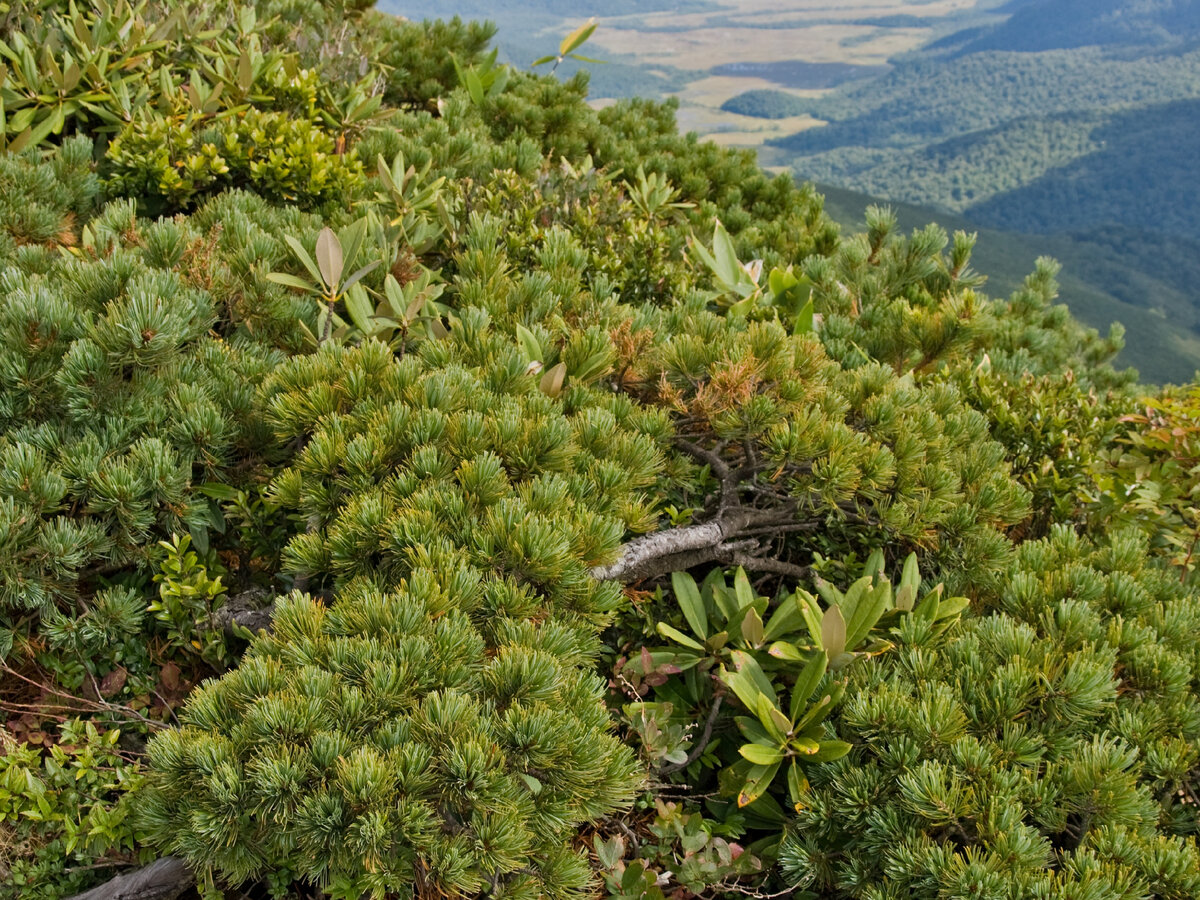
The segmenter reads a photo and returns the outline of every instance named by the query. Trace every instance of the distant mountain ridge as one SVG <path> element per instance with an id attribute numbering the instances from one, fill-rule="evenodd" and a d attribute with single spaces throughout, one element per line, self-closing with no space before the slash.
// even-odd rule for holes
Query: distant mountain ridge
<path id="1" fill-rule="evenodd" d="M 968 41 L 955 47 L 956 55 L 988 51 L 1040 52 L 1057 49 L 1072 49 L 1087 46 L 1167 45 L 1183 43 L 1200 38 L 1200 0 L 1019 0 L 1001 7 L 998 12 L 1011 12 L 1010 18 L 998 26 L 976 30 Z M 951 36 L 938 43 L 942 46 L 955 46 L 955 37 Z"/>
<path id="2" fill-rule="evenodd" d="M 1200 367 L 1200 307 L 1195 303 L 1194 288 L 1200 281 L 1200 241 L 1174 237 L 1168 238 L 1116 225 L 1081 233 L 1030 236 L 1011 231 L 979 227 L 974 221 L 924 206 L 890 202 L 874 196 L 820 183 L 827 213 L 846 228 L 859 231 L 865 226 L 864 211 L 868 205 L 888 205 L 897 213 L 899 226 L 903 232 L 921 228 L 933 220 L 949 232 L 960 230 L 980 233 L 971 266 L 989 279 L 983 289 L 991 297 L 1006 298 L 1019 287 L 1040 255 L 1055 257 L 1064 267 L 1059 276 L 1060 298 L 1080 320 L 1104 334 L 1115 320 L 1125 325 L 1125 348 L 1117 359 L 1119 365 L 1136 367 L 1144 381 L 1152 383 L 1183 382 L 1191 380 Z M 1154 268 L 1147 265 L 1148 258 L 1158 262 Z"/>
<path id="3" fill-rule="evenodd" d="M 969 227 L 994 230 L 985 244 L 994 247 L 1013 231 L 1030 235 L 1027 245 L 1014 240 L 1005 258 L 1027 257 L 1032 245 L 1065 263 L 1064 297 L 1076 315 L 1101 329 L 1115 317 L 1130 331 L 1126 359 L 1151 380 L 1187 380 L 1200 363 L 1200 62 L 1200 0 L 1018 0 L 990 10 L 1009 17 L 999 24 L 959 31 L 902 60 L 884 77 L 843 87 L 814 100 L 803 110 L 829 124 L 768 142 L 767 161 L 791 166 L 800 177 L 917 205 L 929 216 L 956 215 Z"/>

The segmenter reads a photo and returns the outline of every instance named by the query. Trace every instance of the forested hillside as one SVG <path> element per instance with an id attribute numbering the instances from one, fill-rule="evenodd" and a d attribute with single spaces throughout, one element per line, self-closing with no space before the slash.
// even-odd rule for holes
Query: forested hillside
<path id="1" fill-rule="evenodd" d="M 1001 291 L 985 285 L 972 233 L 909 222 L 876 205 L 842 221 L 862 201 L 759 169 L 755 155 L 679 134 L 675 104 L 635 98 L 594 109 L 586 75 L 541 74 L 499 62 L 488 24 L 400 20 L 359 3 L 37 0 L 0 15 L 0 836 L 0 900 L 535 900 L 793 897 L 803 900 L 1190 900 L 1200 895 L 1200 386 L 1149 388 L 1119 364 L 1121 329 L 1098 334 L 1060 306 L 1056 264 L 1040 257 Z M 558 56 L 586 49 L 588 28 L 561 35 Z"/>
<path id="2" fill-rule="evenodd" d="M 1132 3 L 1127 0 L 1013 0 L 997 9 L 999 13 L 1012 12 L 1011 17 L 1000 25 L 973 30 L 949 37 L 933 47 L 950 46 L 962 54 L 991 50 L 1031 52 L 1092 46 L 1186 45 L 1200 35 L 1200 4 L 1193 0 L 1140 0 Z"/>
<path id="3" fill-rule="evenodd" d="M 1141 282 L 1132 292 L 1121 287 L 1124 302 L 1165 313 L 1175 305 L 1176 290 L 1143 292 L 1170 268 L 1155 247 L 1200 239 L 1196 185 L 1200 183 L 1200 160 L 1194 152 L 1200 126 L 1200 57 L 1194 47 L 1200 4 L 1175 0 L 1161 2 L 1038 0 L 999 8 L 1012 14 L 1001 24 L 960 32 L 933 42 L 920 53 L 900 60 L 890 74 L 807 102 L 790 97 L 790 113 L 809 112 L 829 123 L 776 141 L 766 157 L 774 164 L 791 165 L 800 175 L 881 197 L 956 213 L 979 227 L 1055 236 L 1078 250 L 1110 244 L 1114 232 L 1128 236 L 1120 253 L 1123 282 Z M 1194 331 L 1200 295 L 1185 285 L 1186 309 L 1167 314 L 1169 325 Z M 1083 272 L 1111 269 L 1105 253 L 1070 253 Z M 1165 376 L 1153 361 L 1153 347 L 1136 348 L 1131 358 Z M 1072 308 L 1091 322 L 1101 310 L 1076 297 Z M 1174 368 L 1168 378 L 1184 379 L 1200 365 L 1193 355 L 1183 368 Z M 1124 319 L 1139 332 L 1159 327 Z"/>

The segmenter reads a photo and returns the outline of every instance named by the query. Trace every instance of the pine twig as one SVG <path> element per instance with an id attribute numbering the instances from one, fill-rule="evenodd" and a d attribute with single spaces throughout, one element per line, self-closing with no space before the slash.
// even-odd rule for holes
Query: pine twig
<path id="1" fill-rule="evenodd" d="M 713 704 L 710 710 L 703 730 L 688 756 L 683 763 L 673 764 L 661 770 L 659 774 L 666 775 L 685 769 L 701 756 L 710 741 L 717 717 L 723 702 L 724 694 L 717 694 L 714 698 Z"/>

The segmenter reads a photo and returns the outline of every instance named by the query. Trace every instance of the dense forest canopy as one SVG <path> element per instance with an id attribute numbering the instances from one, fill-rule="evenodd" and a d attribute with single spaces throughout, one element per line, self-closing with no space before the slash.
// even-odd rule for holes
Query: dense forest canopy
<path id="1" fill-rule="evenodd" d="M 763 174 L 752 155 L 679 134 L 674 104 L 635 99 L 593 109 L 586 75 L 538 74 L 497 62 L 488 24 L 400 20 L 361 3 L 39 0 L 0 7 L 0 284 L 0 898 L 159 896 L 314 898 L 810 897 L 1182 900 L 1200 895 L 1199 516 L 1200 386 L 1150 390 L 1113 363 L 1123 336 L 1082 327 L 1057 300 L 1059 265 L 1045 257 L 1005 296 L 989 296 L 972 265 L 976 234 L 900 225 L 892 209 L 868 207 L 861 231 L 839 229 L 812 184 Z"/>
<path id="2" fill-rule="evenodd" d="M 1152 245 L 1200 235 L 1190 188 L 1200 177 L 1191 148 L 1197 123 L 1195 38 L 1200 6 L 1190 0 L 1077 2 L 1067 0 L 1007 4 L 993 11 L 1008 16 L 998 24 L 956 31 L 894 61 L 894 69 L 882 78 L 844 87 L 815 99 L 789 98 L 789 114 L 810 113 L 828 124 L 772 141 L 771 163 L 790 165 L 801 176 L 889 199 L 928 206 L 932 214 L 955 213 L 977 226 L 1047 236 L 1080 249 L 1101 244 L 1104 230 L 1126 229 L 1143 236 L 1146 253 L 1124 255 L 1123 268 L 1151 281 L 1167 268 Z M 1121 317 L 1140 335 L 1160 330 L 1151 317 L 1179 323 L 1171 301 L 1150 290 L 1135 297 L 1110 290 L 1107 278 L 1091 274 L 1107 267 L 1104 253 L 1087 253 L 1082 272 L 1088 291 L 1069 290 L 1073 311 L 1094 325 L 1106 324 L 1115 302 L 1128 305 Z M 1132 335 L 1124 359 L 1155 381 L 1186 381 L 1200 366 L 1193 315 L 1200 301 L 1190 288 L 1184 316 L 1187 342 L 1170 342 L 1163 355 L 1163 340 Z"/>

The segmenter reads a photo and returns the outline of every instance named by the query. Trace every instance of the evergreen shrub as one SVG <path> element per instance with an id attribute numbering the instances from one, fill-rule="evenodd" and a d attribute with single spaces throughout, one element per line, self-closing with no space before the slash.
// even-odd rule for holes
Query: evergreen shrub
<path id="1" fill-rule="evenodd" d="M 25 847 L 1 896 L 61 896 L 161 852 L 183 857 L 209 897 L 264 890 L 274 896 L 393 897 L 758 896 L 1180 900 L 1198 895 L 1200 744 L 1196 634 L 1194 389 L 1144 399 L 1133 375 L 1109 368 L 1122 336 L 1085 331 L 1055 301 L 1055 265 L 1045 260 L 1008 301 L 990 300 L 969 264 L 974 238 L 930 228 L 900 236 L 888 211 L 870 209 L 864 234 L 840 236 L 812 187 L 759 172 L 753 156 L 677 134 L 673 105 L 631 99 L 597 112 L 586 104 L 586 74 L 564 81 L 496 66 L 489 25 L 402 22 L 359 3 L 255 2 L 4 6 L 0 175 L 0 701 L 7 729 L 26 741 L 0 764 L 0 835 Z M 146 769 L 116 759 L 117 724 L 128 754 L 150 760 Z M 48 723 L 80 714 L 91 722 L 59 732 Z"/>

